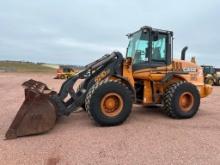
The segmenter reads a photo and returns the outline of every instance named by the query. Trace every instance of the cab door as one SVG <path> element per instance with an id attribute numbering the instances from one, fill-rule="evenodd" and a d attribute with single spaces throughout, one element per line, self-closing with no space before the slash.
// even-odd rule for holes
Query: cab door
<path id="1" fill-rule="evenodd" d="M 143 69 L 152 68 L 156 69 L 158 67 L 165 67 L 171 63 L 171 47 L 172 47 L 171 43 L 171 39 L 169 34 L 168 33 L 154 32 L 148 32 L 144 38 L 146 40 L 141 40 L 138 42 L 136 42 L 136 49 L 133 61 L 133 71 L 141 70 Z"/>

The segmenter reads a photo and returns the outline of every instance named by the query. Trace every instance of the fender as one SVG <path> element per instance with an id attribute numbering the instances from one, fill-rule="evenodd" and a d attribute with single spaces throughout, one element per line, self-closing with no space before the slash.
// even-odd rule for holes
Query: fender
<path id="1" fill-rule="evenodd" d="M 111 77 L 118 79 L 120 79 L 122 83 L 124 83 L 129 89 L 132 93 L 132 98 L 135 103 L 136 101 L 136 90 L 135 89 L 129 81 L 125 78 L 120 75 L 116 74 L 118 75 L 112 75 Z"/>
<path id="2" fill-rule="evenodd" d="M 183 80 L 186 80 L 180 75 L 183 74 L 188 74 L 188 72 L 171 72 L 167 73 L 165 77 L 160 81 L 163 83 L 165 83 L 169 81 L 174 78 L 174 77 L 179 78 Z"/>

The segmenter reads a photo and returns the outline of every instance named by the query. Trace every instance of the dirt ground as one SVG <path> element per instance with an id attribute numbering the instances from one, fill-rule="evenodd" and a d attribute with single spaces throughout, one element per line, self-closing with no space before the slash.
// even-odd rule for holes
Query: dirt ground
<path id="1" fill-rule="evenodd" d="M 53 130 L 46 134 L 21 138 L 14 140 L 4 140 L 4 135 L 16 113 L 24 98 L 23 88 L 20 86 L 22 82 L 31 78 L 45 82 L 56 90 L 58 90 L 63 80 L 52 79 L 54 75 L 42 74 L 8 74 L 0 73 L 0 108 L 0 164 L 5 165 L 20 164 L 33 165 L 37 164 L 42 165 L 65 164 L 69 165 L 76 164 L 139 164 L 213 164 L 220 165 L 220 87 L 214 87 L 214 91 L 211 96 L 202 100 L 199 112 L 194 118 L 185 120 L 177 120 L 171 119 L 162 114 L 158 109 L 150 109 L 150 108 L 134 106 L 132 113 L 128 119 L 123 125 L 115 127 L 99 127 L 92 121 L 84 111 L 74 113 L 68 117 L 63 117 L 57 124 Z"/>

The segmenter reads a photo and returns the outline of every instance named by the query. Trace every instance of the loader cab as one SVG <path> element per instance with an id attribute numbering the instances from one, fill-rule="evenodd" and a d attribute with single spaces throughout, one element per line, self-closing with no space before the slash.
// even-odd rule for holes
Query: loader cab
<path id="1" fill-rule="evenodd" d="M 203 72 L 205 75 L 210 74 L 214 74 L 215 72 L 215 70 L 213 66 L 203 65 L 202 64 Z"/>
<path id="2" fill-rule="evenodd" d="M 126 57 L 129 57 L 133 59 L 133 71 L 141 69 L 165 66 L 171 64 L 172 56 L 172 46 L 173 34 L 171 31 L 167 31 L 156 29 L 151 28 L 151 27 L 146 26 L 144 27 L 143 27 L 139 30 L 131 34 L 127 35 L 130 41 L 129 42 L 127 49 Z"/>

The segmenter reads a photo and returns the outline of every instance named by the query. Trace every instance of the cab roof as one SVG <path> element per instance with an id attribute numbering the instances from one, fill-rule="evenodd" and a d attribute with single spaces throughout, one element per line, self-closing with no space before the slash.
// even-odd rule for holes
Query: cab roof
<path id="1" fill-rule="evenodd" d="M 166 34 L 170 33 L 173 37 L 173 32 L 171 31 L 159 29 L 153 28 L 149 26 L 144 26 L 142 27 L 138 30 L 132 33 L 127 34 L 128 37 L 132 36 L 133 34 L 139 32 L 139 31 L 143 31 L 145 29 L 149 31 L 157 32 L 162 33 L 168 33 Z"/>

